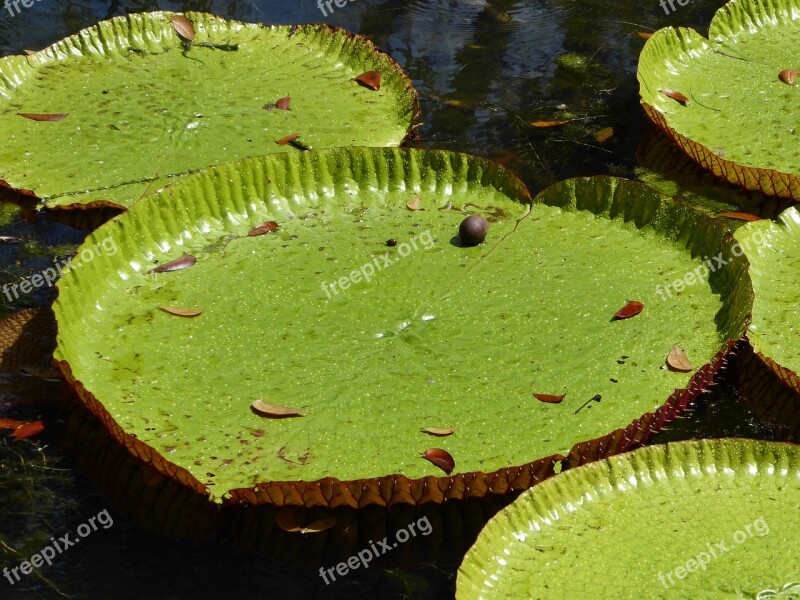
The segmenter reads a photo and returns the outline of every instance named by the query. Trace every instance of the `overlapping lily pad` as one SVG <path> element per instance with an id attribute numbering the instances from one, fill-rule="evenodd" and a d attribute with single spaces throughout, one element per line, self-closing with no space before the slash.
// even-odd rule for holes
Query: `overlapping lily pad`
<path id="1" fill-rule="evenodd" d="M 782 411 L 770 410 L 774 424 L 781 428 L 797 429 L 797 410 L 800 405 L 797 398 L 800 391 L 800 332 L 797 323 L 797 295 L 796 275 L 800 261 L 800 212 L 793 207 L 783 212 L 776 221 L 767 220 L 750 223 L 736 232 L 736 237 L 746 252 L 751 265 L 751 276 L 755 295 L 752 320 L 748 332 L 748 339 L 753 351 L 743 354 L 747 360 L 756 360 L 768 368 L 793 394 L 758 393 L 754 399 L 760 404 L 768 404 L 783 396 Z M 747 383 L 749 388 L 770 387 L 770 382 L 762 375 Z M 743 370 L 751 369 L 745 363 Z"/>
<path id="2" fill-rule="evenodd" d="M 0 178 L 7 186 L 36 196 L 47 207 L 110 208 L 125 209 L 146 193 L 157 191 L 178 177 L 210 165 L 272 152 L 299 153 L 304 149 L 354 145 L 397 146 L 411 133 L 418 111 L 416 92 L 398 65 L 363 37 L 324 25 L 268 27 L 225 20 L 206 13 L 186 12 L 193 34 L 172 25 L 173 12 L 129 14 L 99 23 L 30 56 L 10 56 L 0 60 L 0 132 L 4 141 L 0 153 Z M 355 79 L 367 71 L 380 73 L 380 89 L 374 90 Z M 293 144 L 276 142 L 299 133 Z"/>
<path id="3" fill-rule="evenodd" d="M 658 31 L 647 42 L 640 58 L 638 75 L 642 103 L 648 116 L 670 136 L 691 159 L 720 177 L 751 190 L 760 190 L 766 194 L 800 200 L 800 136 L 796 115 L 800 109 L 800 79 L 793 80 L 786 73 L 800 68 L 800 54 L 796 42 L 800 29 L 800 2 L 796 0 L 732 0 L 717 12 L 710 26 L 708 40 L 691 29 L 669 27 Z"/>
<path id="4" fill-rule="evenodd" d="M 570 180 L 542 192 L 531 210 L 528 192 L 513 175 L 493 163 L 459 154 L 388 149 L 342 149 L 255 158 L 201 172 L 140 203 L 90 236 L 72 270 L 59 282 L 57 362 L 86 405 L 129 450 L 160 472 L 219 502 L 333 507 L 424 503 L 508 493 L 550 476 L 559 459 L 574 465 L 636 446 L 671 419 L 707 385 L 733 341 L 742 334 L 752 298 L 745 260 L 730 254 L 733 239 L 720 224 L 639 184 L 608 178 Z M 464 247 L 456 236 L 461 219 L 476 212 L 490 220 L 489 234 L 484 245 Z M 690 272 L 700 273 L 713 255 L 726 256 L 727 265 L 679 291 L 664 286 Z M 665 359 L 677 344 L 694 364 L 691 373 L 668 370 Z M 612 317 L 632 300 L 643 305 L 620 320 Z M 452 435 L 434 436 L 421 430 L 453 427 Z M 259 405 L 256 401 L 290 410 L 290 416 Z M 536 396 L 566 396 L 557 403 Z"/>
<path id="5" fill-rule="evenodd" d="M 800 448 L 794 445 L 740 440 L 706 440 L 648 447 L 560 474 L 528 491 L 489 522 L 459 568 L 456 598 L 621 598 L 795 598 L 800 591 L 800 567 L 795 558 L 800 552 L 800 521 L 797 517 L 800 492 Z"/>

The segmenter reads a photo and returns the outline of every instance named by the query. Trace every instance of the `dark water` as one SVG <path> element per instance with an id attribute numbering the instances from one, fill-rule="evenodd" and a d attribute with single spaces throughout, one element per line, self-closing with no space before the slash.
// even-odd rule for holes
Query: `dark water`
<path id="1" fill-rule="evenodd" d="M 637 58 L 644 41 L 637 33 L 671 25 L 691 26 L 705 33 L 711 17 L 723 1 L 693 0 L 668 16 L 655 0 L 626 3 L 613 0 L 494 1 L 472 0 L 353 0 L 324 18 L 316 3 L 306 0 L 291 2 L 104 2 L 39 0 L 13 17 L 0 7 L 0 51 L 3 55 L 46 46 L 97 21 L 128 12 L 155 10 L 203 10 L 239 20 L 284 24 L 324 21 L 367 35 L 406 69 L 421 95 L 422 121 L 420 147 L 453 149 L 499 159 L 519 174 L 534 193 L 562 178 L 604 173 L 646 180 L 688 200 L 708 191 L 710 208 L 732 205 L 753 210 L 754 197 L 719 184 L 709 193 L 710 179 L 673 151 L 647 127 L 638 103 Z M 328 586 L 313 572 L 233 552 L 220 545 L 176 543 L 142 531 L 117 516 L 112 527 L 102 528 L 60 556 L 52 566 L 11 586 L 0 576 L 0 598 L 167 599 L 230 597 L 251 598 L 450 598 L 454 594 L 456 564 L 424 564 L 411 568 L 360 570 Z M 105 508 L 103 500 L 59 448 L 56 422 L 35 442 L 15 442 L 0 436 L 0 566 L 10 566 L 27 557 Z M 0 204 L 0 235 L 18 237 L 19 241 L 0 241 L 0 286 L 38 271 L 72 252 L 83 234 L 40 218 L 26 222 L 13 204 Z M 673 424 L 658 440 L 729 436 L 770 438 L 737 397 L 729 371 L 688 417 Z M 53 291 L 45 288 L 16 299 L 1 295 L 3 316 L 27 307 L 49 305 Z M 46 415 L 40 408 L 17 409 L 17 398 L 0 396 L 0 417 Z M 573 121 L 567 127 L 534 129 L 528 122 L 561 118 L 567 112 Z M 614 136 L 601 144 L 595 140 L 595 132 L 613 126 Z M 779 210 L 780 203 L 772 202 L 759 209 L 762 213 Z"/>

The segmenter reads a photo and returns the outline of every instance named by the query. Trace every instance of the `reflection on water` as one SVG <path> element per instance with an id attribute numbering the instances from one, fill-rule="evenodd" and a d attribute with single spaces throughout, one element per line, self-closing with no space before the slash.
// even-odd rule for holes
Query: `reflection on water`
<path id="1" fill-rule="evenodd" d="M 0 9 L 0 54 L 39 49 L 96 21 L 129 12 L 152 10 L 202 10 L 245 21 L 280 24 L 326 21 L 365 34 L 406 68 L 421 94 L 422 126 L 417 147 L 454 149 L 498 159 L 518 173 L 534 192 L 561 178 L 602 173 L 648 176 L 669 186 L 674 173 L 688 173 L 691 180 L 703 179 L 684 158 L 651 150 L 664 142 L 658 136 L 645 138 L 638 154 L 651 162 L 637 171 L 635 150 L 644 124 L 635 76 L 637 57 L 644 42 L 638 33 L 669 25 L 691 26 L 703 31 L 722 0 L 694 0 L 667 17 L 656 0 L 625 2 L 612 0 L 353 0 L 324 18 L 315 0 L 202 1 L 190 3 L 111 0 L 107 2 L 40 0 L 14 16 Z M 370 569 L 325 587 L 315 575 L 293 567 L 266 564 L 254 555 L 236 556 L 217 544 L 177 544 L 138 530 L 121 519 L 114 526 L 60 557 L 54 566 L 43 571 L 47 577 L 29 576 L 11 588 L 0 578 L 1 598 L 58 598 L 62 592 L 73 598 L 165 599 L 243 596 L 253 598 L 370 597 L 452 598 L 455 565 L 427 565 L 411 571 Z M 0 566 L 13 565 L 41 548 L 50 536 L 64 534 L 105 506 L 58 448 L 56 423 L 38 444 L 0 440 Z M 22 243 L 0 243 L 0 269 L 5 283 L 30 274 L 73 249 L 82 234 L 48 222 L 27 223 L 11 209 L 0 213 L 0 235 L 24 238 Z M 662 440 L 730 434 L 767 437 L 737 400 L 732 386 L 723 382 L 688 419 L 677 422 Z M 4 303 L 3 314 L 52 301 L 52 290 Z M 536 128 L 532 121 L 569 120 L 563 127 Z M 598 142 L 597 131 L 613 128 L 610 138 Z M 698 184 L 673 184 L 676 189 L 698 190 Z M 7 416 L 10 407 L 0 402 L 0 416 Z M 30 408 L 25 416 L 37 417 L 38 409 Z"/>

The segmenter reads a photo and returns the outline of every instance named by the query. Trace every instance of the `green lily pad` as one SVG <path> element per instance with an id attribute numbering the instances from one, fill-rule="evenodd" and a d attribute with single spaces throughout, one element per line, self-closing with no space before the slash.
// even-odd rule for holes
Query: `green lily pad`
<path id="1" fill-rule="evenodd" d="M 796 325 L 796 308 L 798 297 L 796 282 L 797 271 L 800 266 L 800 212 L 792 206 L 782 213 L 776 221 L 763 220 L 750 223 L 736 231 L 736 237 L 748 257 L 754 293 L 752 321 L 748 329 L 748 338 L 757 357 L 787 385 L 800 394 L 800 332 Z"/>
<path id="2" fill-rule="evenodd" d="M 365 38 L 324 25 L 270 27 L 225 20 L 206 13 L 186 12 L 196 32 L 192 43 L 179 36 L 171 22 L 172 12 L 129 14 L 97 24 L 30 56 L 11 56 L 0 59 L 0 130 L 4 141 L 0 150 L 0 180 L 10 187 L 37 196 L 46 207 L 82 206 L 127 208 L 145 193 L 157 191 L 177 178 L 210 165 L 272 152 L 300 153 L 305 148 L 352 146 L 398 146 L 409 134 L 418 113 L 417 96 L 409 80 L 396 63 Z M 359 84 L 354 78 L 369 70 L 381 73 L 381 87 L 377 91 Z M 19 114 L 67 115 L 57 122 L 28 119 Z M 301 135 L 292 145 L 275 143 L 295 132 Z M 284 97 L 291 97 L 287 111 L 271 106 Z"/>
<path id="3" fill-rule="evenodd" d="M 457 577 L 457 598 L 622 598 L 796 598 L 800 590 L 800 566 L 795 559 L 800 551 L 800 521 L 797 517 L 800 488 L 800 446 L 742 440 L 706 440 L 652 446 L 566 472 L 530 489 L 490 521 L 464 559 Z"/>
<path id="4" fill-rule="evenodd" d="M 782 71 L 800 68 L 800 57 L 795 40 L 800 32 L 800 0 L 734 0 L 719 9 L 711 23 L 708 40 L 691 29 L 669 27 L 658 31 L 647 41 L 640 57 L 638 75 L 642 103 L 648 116 L 672 138 L 690 158 L 719 177 L 752 190 L 760 190 L 766 194 L 800 200 L 800 133 L 796 115 L 800 109 L 800 77 L 793 86 L 779 78 Z"/>
<path id="5" fill-rule="evenodd" d="M 551 474 L 553 464 L 567 455 L 571 465 L 633 447 L 663 426 L 707 385 L 733 340 L 741 337 L 751 301 L 745 261 L 741 258 L 679 292 L 662 286 L 702 267 L 706 256 L 728 252 L 733 240 L 720 224 L 637 183 L 608 178 L 567 181 L 543 192 L 532 209 L 525 186 L 498 165 L 459 154 L 388 149 L 343 149 L 256 158 L 205 170 L 143 201 L 87 238 L 71 270 L 59 283 L 57 361 L 88 407 L 125 446 L 164 473 L 219 501 L 228 494 L 232 502 L 318 505 L 417 504 L 518 491 Z M 460 222 L 472 212 L 486 216 L 491 225 L 484 245 L 464 247 L 457 236 Z M 679 345 L 694 363 L 692 373 L 671 372 L 664 363 L 673 345 Z M 451 476 L 434 463 L 420 456 L 432 447 L 448 452 L 456 462 Z M 149 272 L 186 255 L 194 256 L 195 266 L 172 272 Z M 631 299 L 644 304 L 642 313 L 627 319 L 611 319 Z M 250 405 L 256 401 L 293 410 L 285 419 L 274 409 Z M 454 434 L 437 438 L 420 430 L 452 428 Z M 540 401 L 534 395 L 567 395 L 559 404 Z M 270 222 L 262 236 L 247 236 L 256 226 Z"/>

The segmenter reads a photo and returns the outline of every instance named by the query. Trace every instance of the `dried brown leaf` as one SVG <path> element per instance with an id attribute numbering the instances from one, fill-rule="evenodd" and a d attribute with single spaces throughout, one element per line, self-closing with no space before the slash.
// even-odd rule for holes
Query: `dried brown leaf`
<path id="1" fill-rule="evenodd" d="M 642 312 L 644 307 L 643 303 L 636 301 L 628 301 L 626 305 L 614 314 L 611 320 L 627 319 L 635 316 Z"/>
<path id="2" fill-rule="evenodd" d="M 290 417 L 303 416 L 301 412 L 295 409 L 278 405 L 267 404 L 259 399 L 252 403 L 251 407 L 254 412 L 260 416 L 271 418 L 285 418 Z"/>
<path id="3" fill-rule="evenodd" d="M 672 370 L 680 372 L 689 372 L 693 370 L 693 367 L 690 361 L 682 349 L 678 345 L 673 345 L 671 350 L 668 355 L 666 361 L 668 367 Z"/>
<path id="4" fill-rule="evenodd" d="M 408 201 L 406 205 L 409 210 L 414 211 L 420 210 L 421 204 L 420 197 L 416 197 L 409 201 Z"/>
<path id="5" fill-rule="evenodd" d="M 452 456 L 445 450 L 437 448 L 429 448 L 422 456 L 429 461 L 443 470 L 448 475 L 455 469 L 455 462 Z"/>
<path id="6" fill-rule="evenodd" d="M 379 72 L 375 71 L 368 71 L 356 77 L 355 80 L 362 86 L 375 91 L 379 90 L 381 86 L 381 76 Z"/>
<path id="7" fill-rule="evenodd" d="M 603 143 L 614 135 L 614 131 L 613 127 L 606 127 L 596 132 L 594 136 L 595 140 L 599 143 Z"/>
<path id="8" fill-rule="evenodd" d="M 180 270 L 191 267 L 196 264 L 196 259 L 194 256 L 185 254 L 177 259 L 163 264 L 148 271 L 148 273 L 162 273 Z"/>
<path id="9" fill-rule="evenodd" d="M 301 134 L 295 132 L 275 141 L 276 144 L 281 145 L 286 145 L 295 140 L 299 138 Z"/>
<path id="10" fill-rule="evenodd" d="M 58 121 L 62 120 L 67 117 L 66 113 L 62 114 L 62 113 L 49 114 L 43 113 L 17 113 L 17 115 L 22 117 L 36 121 L 40 121 L 49 122 Z"/>
<path id="11" fill-rule="evenodd" d="M 186 40 L 193 41 L 195 37 L 195 30 L 192 22 L 183 15 L 176 14 L 169 18 L 177 34 Z"/>
<path id="12" fill-rule="evenodd" d="M 798 74 L 800 70 L 796 69 L 785 69 L 779 73 L 779 78 L 785 83 L 789 85 L 794 85 Z"/>
<path id="13" fill-rule="evenodd" d="M 276 221 L 268 221 L 258 226 L 251 230 L 248 234 L 249 237 L 253 237 L 275 232 L 279 227 Z"/>
<path id="14" fill-rule="evenodd" d="M 676 101 L 685 106 L 689 100 L 685 95 L 677 91 L 669 89 L 659 89 L 659 92 L 671 98 Z"/>
<path id="15" fill-rule="evenodd" d="M 455 428 L 451 426 L 447 428 L 425 428 L 421 429 L 422 432 L 431 435 L 439 437 L 443 437 L 451 435 L 455 432 Z"/>
<path id="16" fill-rule="evenodd" d="M 542 121 L 535 121 L 530 123 L 531 126 L 538 128 L 548 128 L 562 126 L 570 122 L 567 120 L 544 120 Z"/>
<path id="17" fill-rule="evenodd" d="M 740 220 L 747 221 L 757 221 L 762 220 L 762 218 L 752 214 L 743 212 L 731 211 L 733 212 L 727 212 L 721 213 L 717 216 L 723 217 Z"/>
<path id="18" fill-rule="evenodd" d="M 542 402 L 556 404 L 561 402 L 565 398 L 566 394 L 560 395 L 540 394 L 534 393 L 533 396 L 538 400 Z"/>
<path id="19" fill-rule="evenodd" d="M 276 109 L 290 111 L 291 97 L 287 96 L 278 100 L 275 104 Z"/>
<path id="20" fill-rule="evenodd" d="M 202 314 L 204 312 L 198 309 L 182 308 L 167 306 L 158 306 L 163 311 L 173 315 L 190 318 L 196 317 Z"/>

